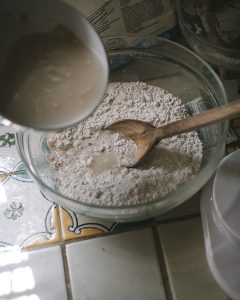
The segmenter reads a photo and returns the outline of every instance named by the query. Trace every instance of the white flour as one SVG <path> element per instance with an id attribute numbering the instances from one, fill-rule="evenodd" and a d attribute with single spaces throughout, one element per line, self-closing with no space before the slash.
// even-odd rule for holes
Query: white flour
<path id="1" fill-rule="evenodd" d="M 55 184 L 64 195 L 82 202 L 105 206 L 118 206 L 138 204 L 153 201 L 176 189 L 178 185 L 190 180 L 199 170 L 202 157 L 202 144 L 196 132 L 187 133 L 164 140 L 154 146 L 153 150 L 137 168 L 127 168 L 119 165 L 126 163 L 134 155 L 135 145 L 132 141 L 125 139 L 118 134 L 110 134 L 101 130 L 116 121 L 123 119 L 136 119 L 148 122 L 155 126 L 160 126 L 164 124 L 178 120 L 188 115 L 185 107 L 180 100 L 161 88 L 140 82 L 132 82 L 128 83 L 110 83 L 103 101 L 91 117 L 75 126 L 58 133 L 51 134 L 47 139 L 53 154 L 49 158 L 52 168 L 56 171 L 54 177 Z"/>

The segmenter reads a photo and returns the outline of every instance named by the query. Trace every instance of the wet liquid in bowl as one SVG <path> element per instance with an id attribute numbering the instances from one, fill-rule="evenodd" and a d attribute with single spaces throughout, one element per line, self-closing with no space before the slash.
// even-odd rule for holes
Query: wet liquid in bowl
<path id="1" fill-rule="evenodd" d="M 147 122 L 155 126 L 160 126 L 188 116 L 186 108 L 180 99 L 159 87 L 140 82 L 116 82 L 110 83 L 102 102 L 93 114 L 86 120 L 71 128 L 49 134 L 47 140 L 50 151 L 47 155 L 52 176 L 52 180 L 57 190 L 64 196 L 86 204 L 109 207 L 119 207 L 135 205 L 156 201 L 190 180 L 199 172 L 202 159 L 202 144 L 196 132 L 187 133 L 160 141 L 153 148 L 141 163 L 131 168 L 124 167 L 131 164 L 135 156 L 136 146 L 134 142 L 117 133 L 112 134 L 102 129 L 121 119 L 136 119 Z"/>

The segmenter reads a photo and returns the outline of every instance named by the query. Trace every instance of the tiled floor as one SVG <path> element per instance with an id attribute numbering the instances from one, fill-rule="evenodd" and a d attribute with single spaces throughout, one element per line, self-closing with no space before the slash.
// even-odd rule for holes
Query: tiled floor
<path id="1" fill-rule="evenodd" d="M 18 155 L 16 149 L 14 132 L 12 128 L 0 127 L 0 300 L 109 300 L 137 300 L 224 300 L 228 299 L 212 277 L 206 260 L 204 247 L 199 205 L 199 193 L 177 208 L 153 220 L 149 220 L 132 224 L 119 224 L 97 220 L 80 215 L 56 205 L 44 197 L 33 183 Z M 239 99 L 239 79 L 234 80 L 223 80 L 229 100 Z M 226 152 L 234 151 L 240 144 L 236 137 L 240 137 L 240 118 L 232 121 L 232 127 L 235 131 L 234 139 L 229 143 Z M 65 0 L 75 7 L 79 7 L 79 0 Z"/>
<path id="2" fill-rule="evenodd" d="M 20 299 L 21 295 L 28 296 L 25 300 L 80 299 L 101 300 L 116 299 L 183 300 L 228 300 L 216 283 L 209 270 L 205 256 L 200 216 L 186 215 L 180 218 L 164 219 L 158 224 L 152 222 L 150 227 L 143 229 L 113 234 L 82 240 L 69 240 L 60 242 L 58 246 L 51 246 L 23 252 L 14 250 L 10 251 L 5 251 L 0 254 L 0 299 Z"/>
<path id="3" fill-rule="evenodd" d="M 202 229 L 201 226 L 201 221 L 200 217 L 178 221 L 166 224 L 161 224 L 158 226 L 160 241 L 161 241 L 167 268 L 169 276 L 169 280 L 174 300 L 214 300 L 212 299 L 221 300 L 225 300 L 227 299 L 223 292 L 219 289 L 212 276 L 208 267 L 205 255 Z"/>
<path id="4" fill-rule="evenodd" d="M 121 299 L 130 300 L 134 299 L 185 300 L 221 300 L 228 299 L 213 279 L 206 261 L 200 215 L 198 194 L 177 208 L 155 219 L 131 224 L 119 224 L 97 220 L 76 214 L 69 210 L 61 208 L 44 197 L 33 183 L 18 155 L 16 149 L 14 131 L 10 128 L 0 127 L 0 300 L 24 300 L 85 299 L 94 300 Z M 240 124 L 238 119 L 232 123 L 235 132 L 240 136 Z M 229 153 L 237 148 L 237 143 L 233 143 L 229 149 Z"/>
<path id="5" fill-rule="evenodd" d="M 152 230 L 149 228 L 143 230 L 112 235 L 67 245 L 67 253 L 73 298 L 77 300 L 81 297 L 85 299 L 112 300 L 130 299 L 143 300 L 147 299 L 155 300 L 159 299 L 164 300 L 166 299 L 159 267 Z"/>
<path id="6" fill-rule="evenodd" d="M 21 252 L 17 250 L 5 252 L 2 252 L 0 256 L 0 299 L 15 299 L 42 300 L 49 299 L 67 300 L 67 293 L 62 259 L 61 248 L 57 246 L 38 250 L 25 252 Z"/>

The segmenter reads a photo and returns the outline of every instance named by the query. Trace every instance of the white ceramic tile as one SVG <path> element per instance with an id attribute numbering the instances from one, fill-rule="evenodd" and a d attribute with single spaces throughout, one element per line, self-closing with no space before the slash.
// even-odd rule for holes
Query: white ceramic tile
<path id="1" fill-rule="evenodd" d="M 96 238 L 67 245 L 67 256 L 69 267 L 73 299 L 108 300 L 162 300 L 166 299 L 164 290 L 152 233 L 151 228 L 137 231 Z"/>
<path id="2" fill-rule="evenodd" d="M 67 300 L 67 295 L 65 283 L 61 250 L 59 246 L 28 252 L 10 251 L 0 253 L 0 299 L 5 300 L 18 300 L 26 299 L 31 300 Z"/>
<path id="3" fill-rule="evenodd" d="M 162 244 L 168 272 L 172 292 L 174 300 L 226 300 L 227 298 L 214 280 L 208 267 L 205 255 L 202 230 L 201 225 L 201 218 L 195 218 L 189 220 L 166 224 L 159 225 L 159 233 Z"/>

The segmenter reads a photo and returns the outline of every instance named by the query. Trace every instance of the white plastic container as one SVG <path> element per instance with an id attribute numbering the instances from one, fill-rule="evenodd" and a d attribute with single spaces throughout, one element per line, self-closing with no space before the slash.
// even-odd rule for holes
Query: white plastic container
<path id="1" fill-rule="evenodd" d="M 234 152 L 222 160 L 216 172 L 215 178 L 212 178 L 205 187 L 202 192 L 201 199 L 201 209 L 202 221 L 205 244 L 206 254 L 209 266 L 215 279 L 228 296 L 235 300 L 240 300 L 240 149 L 239 151 Z"/>

